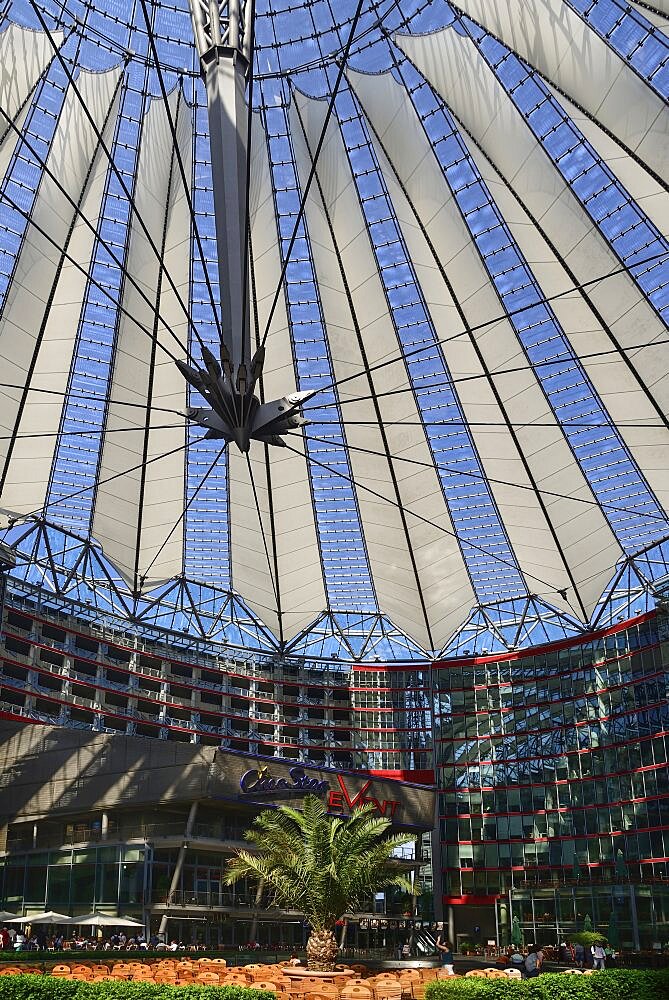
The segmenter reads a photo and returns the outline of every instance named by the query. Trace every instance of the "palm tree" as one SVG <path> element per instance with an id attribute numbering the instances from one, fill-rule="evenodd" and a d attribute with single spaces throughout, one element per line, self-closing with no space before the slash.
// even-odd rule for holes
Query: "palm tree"
<path id="1" fill-rule="evenodd" d="M 392 859 L 393 850 L 416 840 L 412 835 L 389 835 L 390 820 L 372 815 L 373 807 L 368 805 L 355 809 L 349 819 L 328 815 L 325 805 L 316 796 L 306 796 L 302 811 L 286 806 L 260 813 L 245 834 L 245 839 L 253 846 L 253 850 L 239 850 L 228 866 L 226 881 L 229 885 L 247 877 L 257 884 L 263 881 L 274 905 L 301 911 L 310 923 L 312 931 L 307 944 L 308 969 L 332 972 L 335 965 L 338 948 L 334 933 L 335 922 L 349 911 L 360 910 L 375 893 L 387 887 L 396 886 L 417 896 L 418 892 Z"/>

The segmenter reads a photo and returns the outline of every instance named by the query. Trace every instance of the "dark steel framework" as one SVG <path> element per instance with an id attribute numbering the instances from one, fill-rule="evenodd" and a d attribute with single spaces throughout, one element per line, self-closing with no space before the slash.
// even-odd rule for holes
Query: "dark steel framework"
<path id="1" fill-rule="evenodd" d="M 665 322 L 669 246 L 565 114 L 538 75 L 451 4 L 343 3 L 315 0 L 288 5 L 276 0 L 230 6 L 128 0 L 118 13 L 75 0 L 12 0 L 4 15 L 48 32 L 55 53 L 35 92 L 0 193 L 3 262 L 0 271 L 0 310 L 27 227 L 65 91 L 81 65 L 101 70 L 124 60 L 117 131 L 109 148 L 97 134 L 109 165 L 95 247 L 45 511 L 10 527 L 5 538 L 20 552 L 16 588 L 42 586 L 45 600 L 72 600 L 137 629 L 163 627 L 189 638 L 288 655 L 402 658 L 430 655 L 386 621 L 377 606 L 342 413 L 332 366 L 287 116 L 292 86 L 330 103 L 333 123 L 340 130 L 407 375 L 478 603 L 442 654 L 513 649 L 580 633 L 584 626 L 527 591 L 464 419 L 374 151 L 374 131 L 344 78 L 344 68 L 392 72 L 404 87 L 498 294 L 502 313 L 508 315 L 598 502 L 626 554 L 590 623 L 591 628 L 652 606 L 655 592 L 667 575 L 667 519 L 601 403 L 465 148 L 460 123 L 392 40 L 393 31 L 421 33 L 450 25 L 471 38 L 648 302 Z M 288 643 L 271 634 L 230 589 L 227 456 L 190 427 L 186 452 L 187 486 L 183 516 L 171 531 L 183 533 L 185 575 L 146 597 L 129 591 L 89 537 L 123 285 L 131 215 L 137 217 L 133 188 L 142 123 L 150 97 L 165 96 L 176 85 L 194 112 L 193 175 L 188 178 L 177 146 L 173 183 L 187 190 L 192 242 L 190 299 L 180 304 L 188 320 L 192 416 L 202 418 L 198 391 L 207 389 L 192 365 L 193 354 L 202 355 L 214 383 L 221 372 L 214 357 L 224 339 L 232 383 L 253 370 L 246 300 L 254 274 L 236 273 L 248 241 L 248 160 L 236 150 L 234 163 L 217 162 L 211 148 L 231 154 L 228 130 L 247 145 L 250 134 L 245 88 L 265 127 L 282 264 L 283 288 L 299 392 L 294 407 L 311 394 L 309 431 L 304 436 L 328 606 L 312 627 Z M 663 98 L 669 93 L 669 41 L 636 10 L 614 0 L 586 3 L 569 4 Z M 237 176 L 236 223 L 215 208 L 227 199 L 220 180 Z M 160 249 L 153 245 L 163 279 L 174 288 Z M 240 292 L 235 301 L 219 293 L 223 285 Z M 230 69 L 234 79 L 227 96 L 222 79 Z M 372 401 L 376 395 L 372 369 L 366 386 Z M 63 44 L 55 42 L 54 31 L 65 30 Z M 563 131 L 574 140 L 565 153 Z"/>

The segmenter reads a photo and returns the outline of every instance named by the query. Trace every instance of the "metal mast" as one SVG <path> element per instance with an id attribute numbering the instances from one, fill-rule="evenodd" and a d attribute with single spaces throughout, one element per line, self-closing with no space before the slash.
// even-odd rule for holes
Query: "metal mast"
<path id="1" fill-rule="evenodd" d="M 203 370 L 178 362 L 184 376 L 206 399 L 212 409 L 188 409 L 187 417 L 207 429 L 207 437 L 235 441 L 243 452 L 248 452 L 251 438 L 282 446 L 281 434 L 308 422 L 301 415 L 301 403 L 308 393 L 296 393 L 263 405 L 253 393 L 264 363 L 264 346 L 251 355 L 249 282 L 245 277 L 248 266 L 247 140 L 249 107 L 246 98 L 247 81 L 253 56 L 252 0 L 190 0 L 194 34 L 207 95 L 221 310 L 220 363 L 206 347 L 202 347 Z"/>

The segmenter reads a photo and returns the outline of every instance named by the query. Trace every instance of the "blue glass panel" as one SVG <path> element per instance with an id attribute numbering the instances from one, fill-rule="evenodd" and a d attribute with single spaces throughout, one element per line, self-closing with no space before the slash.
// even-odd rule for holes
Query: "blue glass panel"
<path id="1" fill-rule="evenodd" d="M 326 433 L 330 442 L 326 445 L 306 438 L 306 453 L 322 465 L 312 465 L 310 469 L 321 556 L 330 606 L 337 608 L 375 608 L 376 604 L 354 489 L 341 476 L 352 478 L 335 394 L 331 389 L 324 388 L 317 398 L 318 408 L 309 408 L 310 436 L 323 438 Z M 294 352 L 298 389 L 304 391 L 329 386 L 334 377 L 329 355 L 306 223 L 302 220 L 286 274 L 285 294 Z M 288 249 L 300 203 L 300 190 L 289 131 L 284 95 L 280 92 L 278 102 L 270 100 L 271 92 L 262 87 L 263 110 L 275 196 L 275 202 L 283 253 Z M 328 473 L 327 464 L 342 475 Z"/>
<path id="2" fill-rule="evenodd" d="M 337 97 L 337 110 L 341 131 L 389 308 L 401 348 L 408 352 L 432 343 L 434 350 L 407 359 L 406 364 L 419 414 L 429 423 L 438 414 L 439 419 L 454 422 L 448 429 L 426 425 L 425 430 L 457 535 L 478 597 L 482 602 L 501 593 L 524 593 L 525 587 L 477 455 L 458 400 L 449 383 L 450 377 L 392 205 L 364 121 L 352 92 L 346 87 Z M 422 388 L 424 380 L 430 380 L 430 390 Z"/>
<path id="3" fill-rule="evenodd" d="M 531 68 L 499 41 L 487 34 L 468 19 L 462 18 L 461 23 L 525 120 L 619 260 L 629 269 L 639 288 L 665 323 L 669 324 L 669 260 L 659 258 L 669 253 L 669 244 L 598 155 L 543 82 Z"/>
<path id="4" fill-rule="evenodd" d="M 586 22 L 663 98 L 669 97 L 669 38 L 649 22 L 643 15 L 643 11 L 619 0 L 567 0 L 570 6 L 581 15 Z"/>
<path id="5" fill-rule="evenodd" d="M 230 582 L 230 544 L 228 498 L 228 462 L 226 449 L 207 475 L 207 472 L 221 448 L 221 441 L 204 441 L 201 430 L 191 424 L 188 431 L 189 442 L 187 468 L 185 531 L 185 572 L 190 578 L 227 587 Z M 206 272 L 215 302 L 219 300 L 217 256 L 206 99 L 203 86 L 199 80 L 193 82 L 193 93 L 195 133 L 193 156 L 193 204 L 196 224 L 202 246 Z M 216 356 L 219 352 L 218 322 L 212 306 L 201 258 L 193 237 L 191 243 L 191 314 L 200 337 Z M 195 391 L 189 388 L 189 406 L 208 406 Z M 189 346 L 194 357 L 200 359 L 200 350 L 192 332 Z"/>
<path id="6" fill-rule="evenodd" d="M 104 193 L 97 240 L 94 247 L 92 276 L 108 294 L 89 282 L 80 322 L 74 360 L 58 445 L 55 455 L 48 497 L 49 513 L 59 522 L 83 532 L 89 532 L 91 527 L 93 490 L 97 476 L 101 437 L 106 415 L 106 394 L 109 387 L 112 353 L 120 312 L 113 303 L 121 301 L 123 288 L 123 271 L 114 261 L 108 250 L 122 263 L 126 255 L 130 206 L 117 176 L 109 169 Z M 141 123 L 146 103 L 146 70 L 139 63 L 129 66 L 120 103 L 119 117 L 112 153 L 117 168 L 129 190 L 133 188 Z M 71 493 L 87 488 L 85 492 L 73 498 Z M 90 436 L 81 434 L 82 430 L 90 430 Z M 142 414 L 137 410 L 139 424 Z"/>
<path id="7" fill-rule="evenodd" d="M 442 168 L 444 177 L 456 200 L 502 303 L 509 310 L 525 310 L 509 317 L 531 365 L 536 365 L 537 377 L 577 459 L 622 545 L 632 552 L 667 532 L 667 521 L 594 390 L 527 264 L 473 162 L 445 103 L 409 61 L 398 56 L 398 71 Z"/>

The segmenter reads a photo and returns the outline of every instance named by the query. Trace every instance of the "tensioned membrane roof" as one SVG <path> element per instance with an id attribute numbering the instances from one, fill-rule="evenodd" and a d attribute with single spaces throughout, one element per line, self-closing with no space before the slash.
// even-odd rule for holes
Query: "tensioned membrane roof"
<path id="1" fill-rule="evenodd" d="M 625 3 L 620 0 L 470 0 L 256 1 L 249 184 L 251 339 L 266 342 L 263 399 L 308 390 L 307 426 L 287 434 L 284 449 L 253 441 L 249 459 L 184 420 L 185 408 L 202 404 L 175 365 L 219 344 L 219 289 L 206 101 L 187 0 L 7 0 L 0 37 L 0 498 L 7 538 L 28 553 L 31 526 L 47 524 L 51 550 L 34 546 L 29 574 L 74 588 L 114 585 L 136 608 L 185 579 L 233 593 L 284 647 L 324 612 L 382 613 L 423 651 L 440 651 L 475 609 L 529 597 L 575 626 L 588 627 L 618 567 L 669 536 L 669 242 L 669 2 Z M 92 538 L 97 562 L 79 546 Z"/>

